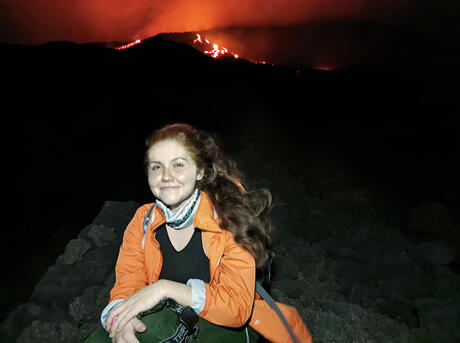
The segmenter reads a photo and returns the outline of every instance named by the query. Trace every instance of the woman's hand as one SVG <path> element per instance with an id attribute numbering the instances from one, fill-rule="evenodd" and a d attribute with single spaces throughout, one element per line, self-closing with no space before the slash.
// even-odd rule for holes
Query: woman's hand
<path id="1" fill-rule="evenodd" d="M 106 320 L 106 328 L 111 338 L 116 337 L 126 325 L 130 321 L 137 316 L 138 313 L 145 311 L 155 306 L 164 296 L 164 287 L 162 287 L 162 279 L 159 282 L 153 283 L 134 293 L 114 308 L 112 310 Z"/>
<path id="2" fill-rule="evenodd" d="M 115 334 L 112 338 L 112 343 L 139 343 L 138 339 L 135 337 L 136 332 L 144 332 L 146 329 L 145 325 L 137 318 L 132 318 L 123 328 L 119 330 L 119 333 Z"/>

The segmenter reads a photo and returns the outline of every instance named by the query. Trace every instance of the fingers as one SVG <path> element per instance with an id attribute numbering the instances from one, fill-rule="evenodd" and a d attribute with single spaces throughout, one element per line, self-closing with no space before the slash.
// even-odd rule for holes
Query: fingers
<path id="1" fill-rule="evenodd" d="M 111 333 L 110 335 L 112 336 L 119 332 L 123 329 L 129 320 L 131 320 L 134 316 L 135 318 L 135 314 L 130 308 L 126 308 L 116 314 L 116 318 L 111 326 Z"/>
<path id="2" fill-rule="evenodd" d="M 105 323 L 104 321 L 106 331 L 110 334 L 112 327 L 113 324 L 116 320 L 117 316 L 116 309 L 119 305 L 115 307 L 114 307 L 109 314 L 105 320 Z"/>
<path id="3" fill-rule="evenodd" d="M 110 318 L 110 322 L 107 328 L 111 337 L 122 329 L 131 319 L 136 318 L 137 314 L 140 312 L 136 303 L 137 302 L 130 303 L 132 302 L 127 301 L 122 304 L 118 306 L 112 311 L 111 315 L 114 315 Z"/>
<path id="4" fill-rule="evenodd" d="M 140 343 L 137 339 L 135 335 L 136 331 L 134 327 L 135 326 L 130 323 L 129 324 L 125 326 L 121 332 L 117 334 L 112 338 L 112 342 L 115 343 Z"/>
<path id="5" fill-rule="evenodd" d="M 110 335 L 111 331 L 114 322 L 117 318 L 117 316 L 115 315 L 113 316 L 112 317 L 107 319 L 105 323 L 106 330 L 107 330 Z"/>
<path id="6" fill-rule="evenodd" d="M 162 297 L 161 289 L 155 288 L 155 284 L 151 284 L 131 295 L 113 309 L 112 310 L 106 321 L 106 328 L 112 338 L 117 333 L 133 318 L 140 312 L 148 309 L 157 304 Z"/>
<path id="7" fill-rule="evenodd" d="M 146 331 L 147 328 L 142 321 L 135 317 L 131 321 L 131 323 L 136 331 L 137 332 L 142 332 Z"/>
<path id="8" fill-rule="evenodd" d="M 117 322 L 120 316 L 119 315 L 120 312 L 122 312 L 123 308 L 122 304 L 112 309 L 112 310 L 107 318 L 105 323 L 106 325 L 106 329 L 110 336 L 111 337 L 113 337 L 115 325 Z"/>
<path id="9" fill-rule="evenodd" d="M 113 308 L 107 317 L 105 321 L 105 326 L 106 330 L 109 334 L 114 330 L 112 329 L 115 322 L 117 321 L 118 317 L 118 313 L 122 310 L 123 304 L 122 302 L 121 304 L 120 304 Z"/>

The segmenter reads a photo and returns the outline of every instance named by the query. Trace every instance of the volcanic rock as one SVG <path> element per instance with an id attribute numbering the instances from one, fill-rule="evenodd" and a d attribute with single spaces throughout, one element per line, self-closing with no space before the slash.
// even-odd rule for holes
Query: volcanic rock
<path id="1" fill-rule="evenodd" d="M 97 247 L 102 247 L 111 242 L 115 240 L 117 236 L 116 235 L 115 233 L 116 229 L 112 228 L 105 227 L 104 225 L 92 225 L 88 233 L 88 235 L 95 243 Z"/>
<path id="2" fill-rule="evenodd" d="M 80 260 L 81 260 L 82 256 L 90 249 L 91 246 L 92 245 L 83 239 L 73 239 L 67 244 L 63 258 L 63 263 L 67 265 L 72 265 L 76 262 Z"/>
<path id="3" fill-rule="evenodd" d="M 313 242 L 286 232 L 274 243 L 275 256 L 270 291 L 273 297 L 278 301 L 295 306 L 311 331 L 315 342 L 333 343 L 358 341 L 365 342 L 419 342 L 422 338 L 427 342 L 435 342 L 437 337 L 442 337 L 443 342 L 453 343 L 457 340 L 455 323 L 460 319 L 458 289 L 459 277 L 445 264 L 453 259 L 451 251 L 441 244 L 411 244 L 406 241 L 402 246 L 410 245 L 410 249 L 397 249 L 394 244 L 388 247 L 370 231 L 357 224 L 331 237 Z M 29 303 L 23 304 L 9 314 L 0 331 L 0 341 L 35 342 L 82 342 L 91 332 L 100 327 L 100 312 L 108 302 L 109 292 L 115 281 L 114 268 L 124 229 L 139 206 L 133 202 L 106 202 L 96 219 L 79 233 L 78 238 L 69 241 L 64 252 L 46 272 L 35 288 Z M 318 203 L 316 210 L 331 216 L 338 208 L 333 209 L 324 203 Z M 344 217 L 342 213 L 329 221 Z M 391 233 L 383 236 L 390 237 Z"/>
<path id="4" fill-rule="evenodd" d="M 446 246 L 445 244 L 437 242 L 431 243 L 424 243 L 414 246 L 411 250 L 412 254 L 420 258 L 423 262 L 436 265 L 446 265 L 453 261 L 456 253 L 454 248 Z"/>

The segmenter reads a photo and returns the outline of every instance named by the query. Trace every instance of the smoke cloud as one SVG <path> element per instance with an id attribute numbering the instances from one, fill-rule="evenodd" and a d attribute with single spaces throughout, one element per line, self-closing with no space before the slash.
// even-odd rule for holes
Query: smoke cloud
<path id="1" fill-rule="evenodd" d="M 145 38 L 163 32 L 199 31 L 216 28 L 243 26 L 257 27 L 261 26 L 298 24 L 313 19 L 327 19 L 381 15 L 395 10 L 408 0 L 242 0 L 123 0 L 4 0 L 0 0 L 0 41 L 13 43 L 32 44 L 64 40 L 80 43 L 87 42 L 127 41 L 139 38 Z"/>

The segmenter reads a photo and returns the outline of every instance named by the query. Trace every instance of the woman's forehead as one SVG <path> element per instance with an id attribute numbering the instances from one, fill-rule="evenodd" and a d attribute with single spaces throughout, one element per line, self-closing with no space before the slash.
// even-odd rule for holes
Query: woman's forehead
<path id="1" fill-rule="evenodd" d="M 188 160 L 191 159 L 191 156 L 182 144 L 176 140 L 172 139 L 166 139 L 168 140 L 163 140 L 156 143 L 149 149 L 148 156 L 150 161 L 159 160 L 170 160 L 180 158 L 180 157 Z"/>

